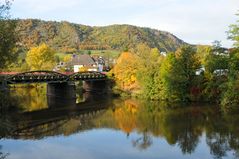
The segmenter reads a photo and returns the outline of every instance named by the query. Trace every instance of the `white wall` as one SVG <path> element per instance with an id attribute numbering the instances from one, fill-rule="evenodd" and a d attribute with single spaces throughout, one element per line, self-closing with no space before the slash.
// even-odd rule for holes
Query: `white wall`
<path id="1" fill-rule="evenodd" d="M 79 72 L 80 68 L 84 66 L 82 65 L 74 65 L 74 72 Z"/>

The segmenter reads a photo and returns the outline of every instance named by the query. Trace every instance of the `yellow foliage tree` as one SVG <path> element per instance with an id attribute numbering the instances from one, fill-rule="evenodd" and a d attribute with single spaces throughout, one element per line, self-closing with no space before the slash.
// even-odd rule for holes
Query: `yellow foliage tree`
<path id="1" fill-rule="evenodd" d="M 72 57 L 72 55 L 68 55 L 64 56 L 63 60 L 64 62 L 68 62 L 71 61 Z"/>
<path id="2" fill-rule="evenodd" d="M 138 83 L 136 77 L 136 75 L 138 67 L 138 56 L 134 54 L 127 52 L 123 52 L 118 59 L 116 64 L 112 71 L 114 74 L 114 75 L 116 82 L 121 89 L 126 90 L 132 90 L 138 87 Z"/>
<path id="3" fill-rule="evenodd" d="M 27 52 L 26 61 L 29 66 L 30 66 L 31 70 L 48 70 L 53 68 L 55 64 L 54 56 L 55 52 L 55 51 L 45 44 L 44 43 L 37 47 L 33 47 Z"/>
<path id="4" fill-rule="evenodd" d="M 88 71 L 88 68 L 83 66 L 84 67 L 79 68 L 79 72 L 84 72 Z"/>

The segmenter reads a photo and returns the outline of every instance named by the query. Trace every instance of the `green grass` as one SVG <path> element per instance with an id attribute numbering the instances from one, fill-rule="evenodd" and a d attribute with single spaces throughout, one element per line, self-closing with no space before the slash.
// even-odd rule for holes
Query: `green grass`
<path id="1" fill-rule="evenodd" d="M 118 58 L 121 52 L 117 50 L 82 50 L 82 53 L 88 53 L 90 51 L 92 56 L 95 55 L 106 57 L 110 56 L 108 57 L 113 58 Z"/>
<path id="2" fill-rule="evenodd" d="M 94 56 L 94 55 L 97 56 L 101 56 L 106 58 L 110 57 L 108 58 L 116 59 L 118 58 L 121 52 L 122 51 L 114 50 L 82 50 L 77 54 L 86 54 L 90 52 L 91 54 L 89 55 Z M 64 56 L 68 55 L 68 54 L 60 52 L 56 53 L 56 55 L 57 56 L 62 60 L 63 60 Z"/>

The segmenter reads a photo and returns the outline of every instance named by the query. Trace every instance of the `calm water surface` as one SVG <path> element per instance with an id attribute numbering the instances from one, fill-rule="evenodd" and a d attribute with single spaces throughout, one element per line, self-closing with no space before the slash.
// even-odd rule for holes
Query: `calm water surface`
<path id="1" fill-rule="evenodd" d="M 180 109 L 168 110 L 156 103 L 131 99 L 119 99 L 105 98 L 88 94 L 78 95 L 77 100 L 62 100 L 51 98 L 47 98 L 45 88 L 34 88 L 30 89 L 22 88 L 18 88 L 11 91 L 11 102 L 15 102 L 17 108 L 7 113 L 2 113 L 0 117 L 0 159 L 80 159 L 106 159 L 110 158 L 117 159 L 199 159 L 225 158 L 230 159 L 239 158 L 239 115 L 226 115 L 221 113 L 218 107 L 212 105 L 204 106 L 185 107 Z"/>

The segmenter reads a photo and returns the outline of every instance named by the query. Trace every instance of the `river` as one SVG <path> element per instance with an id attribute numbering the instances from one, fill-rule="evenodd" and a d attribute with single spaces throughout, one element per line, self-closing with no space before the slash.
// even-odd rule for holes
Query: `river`
<path id="1" fill-rule="evenodd" d="M 88 93 L 77 93 L 77 100 L 72 100 L 58 99 L 47 97 L 45 86 L 34 88 L 17 88 L 11 89 L 9 101 L 3 101 L 6 103 L 13 102 L 15 107 L 8 111 L 2 111 L 0 118 L 0 159 L 80 159 L 151 159 L 203 159 L 224 158 L 226 159 L 239 158 L 239 115 L 229 115 L 223 114 L 217 106 L 208 104 L 209 105 L 196 104 L 189 106 L 184 106 L 180 108 L 168 109 L 156 102 L 131 99 L 114 98 L 110 96 L 93 95 Z"/>

